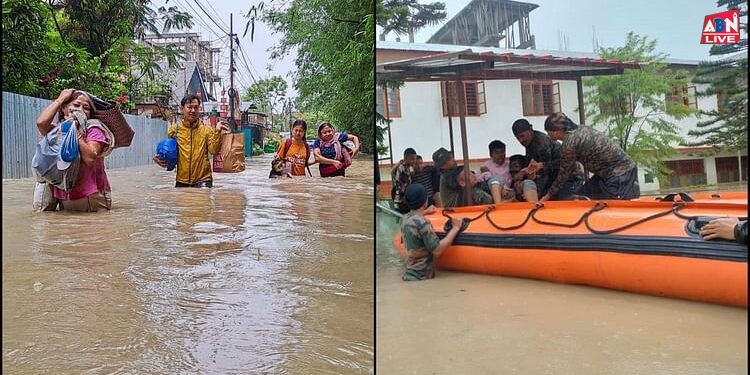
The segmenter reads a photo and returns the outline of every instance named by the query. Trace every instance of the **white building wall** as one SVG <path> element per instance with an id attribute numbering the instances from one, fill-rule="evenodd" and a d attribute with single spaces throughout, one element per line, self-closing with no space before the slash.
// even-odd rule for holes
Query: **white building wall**
<path id="1" fill-rule="evenodd" d="M 412 146 L 427 162 L 431 162 L 431 155 L 437 148 L 444 147 L 450 150 L 450 136 L 448 118 L 442 116 L 441 91 L 439 82 L 409 82 L 400 88 L 401 117 L 392 119 L 391 133 L 394 163 L 402 158 L 404 149 Z M 468 159 L 485 159 L 489 157 L 488 143 L 497 138 L 506 144 L 506 155 L 524 154 L 525 150 L 516 140 L 511 129 L 513 122 L 520 118 L 526 118 L 536 130 L 544 131 L 544 121 L 547 116 L 523 116 L 520 80 L 490 80 L 484 82 L 487 113 L 478 117 L 466 116 Z M 576 81 L 552 81 L 559 84 L 562 111 L 579 123 L 577 86 Z M 722 153 L 715 156 L 700 156 L 677 154 L 669 160 L 703 159 L 708 184 L 717 184 L 716 157 L 731 156 L 730 154 Z M 670 118 L 679 128 L 679 134 L 689 141 L 696 140 L 686 134 L 704 117 L 697 115 L 677 120 Z M 457 116 L 452 121 L 454 147 L 457 160 L 463 160 L 460 120 Z M 656 178 L 650 183 L 645 182 L 646 170 L 639 168 L 638 179 L 642 192 L 652 192 L 660 190 L 660 184 Z M 698 109 L 707 111 L 717 108 L 716 96 L 697 98 Z M 705 89 L 699 85 L 698 91 Z M 655 116 L 667 116 L 662 113 Z M 592 125 L 589 121 L 585 125 Z"/>
<path id="2" fill-rule="evenodd" d="M 450 135 L 448 118 L 442 115 L 441 91 L 439 82 L 415 82 L 406 84 L 400 88 L 401 118 L 392 118 L 391 133 L 394 163 L 401 159 L 406 148 L 412 147 L 427 161 L 431 161 L 432 152 L 441 147 L 450 148 Z M 468 155 L 470 159 L 489 158 L 488 144 L 493 140 L 497 139 L 506 143 L 506 155 L 524 154 L 525 150 L 516 140 L 511 130 L 513 122 L 520 118 L 526 118 L 536 130 L 544 131 L 543 123 L 546 116 L 522 116 L 521 80 L 493 80 L 484 82 L 487 113 L 480 116 L 466 116 Z M 577 90 L 575 81 L 553 81 L 559 82 L 562 111 L 577 119 Z M 452 121 L 453 139 L 457 159 L 463 159 L 460 118 L 455 116 Z"/>

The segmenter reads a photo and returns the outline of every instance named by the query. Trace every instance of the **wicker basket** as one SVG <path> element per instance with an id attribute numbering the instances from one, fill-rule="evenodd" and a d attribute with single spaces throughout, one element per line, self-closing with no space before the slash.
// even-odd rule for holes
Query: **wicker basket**
<path id="1" fill-rule="evenodd" d="M 89 93 L 94 105 L 94 114 L 92 117 L 99 120 L 113 133 L 115 141 L 113 148 L 126 147 L 130 146 L 135 133 L 131 126 L 127 122 L 116 101 L 103 100 Z"/>

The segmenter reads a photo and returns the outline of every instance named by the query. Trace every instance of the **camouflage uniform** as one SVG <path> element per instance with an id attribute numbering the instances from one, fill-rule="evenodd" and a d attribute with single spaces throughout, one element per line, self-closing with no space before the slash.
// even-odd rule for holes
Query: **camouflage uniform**
<path id="1" fill-rule="evenodd" d="M 462 167 L 458 167 L 453 169 L 442 171 L 440 178 L 440 193 L 443 206 L 447 208 L 465 206 L 464 191 L 464 187 L 459 186 L 457 180 L 458 173 L 463 173 Z M 493 204 L 493 199 L 489 192 L 482 189 L 479 184 L 472 187 L 472 200 L 474 205 Z"/>
<path id="2" fill-rule="evenodd" d="M 405 281 L 409 281 L 429 279 L 435 277 L 435 269 L 433 252 L 439 245 L 440 240 L 433 230 L 431 223 L 416 211 L 411 211 L 402 218 L 401 229 L 403 242 L 407 251 L 407 267 L 402 279 Z"/>
<path id="3" fill-rule="evenodd" d="M 562 141 L 560 169 L 556 178 L 546 193 L 552 196 L 557 194 L 570 175 L 576 168 L 576 162 L 580 162 L 588 171 L 595 175 L 586 185 L 587 194 L 596 199 L 629 199 L 639 197 L 636 180 L 637 176 L 637 170 L 636 165 L 619 146 L 616 142 L 605 135 L 589 126 L 582 126 L 572 131 L 565 132 Z M 602 191 L 605 186 L 607 191 Z"/>
<path id="4" fill-rule="evenodd" d="M 414 173 L 413 167 L 407 167 L 402 160 L 399 162 L 397 167 L 392 176 L 393 188 L 392 195 L 394 195 L 394 202 L 399 202 L 405 189 L 408 184 L 411 183 L 411 179 Z"/>
<path id="5" fill-rule="evenodd" d="M 553 140 L 548 136 L 540 131 L 533 130 L 534 136 L 529 145 L 525 147 L 526 151 L 525 157 L 527 166 L 532 159 L 537 162 L 541 162 L 544 166 L 542 171 L 538 171 L 534 179 L 539 197 L 544 196 L 548 191 L 560 171 L 561 157 L 561 146 L 559 142 Z M 552 199 L 566 199 L 570 196 L 578 193 L 583 184 L 584 178 L 581 172 L 576 167 L 568 178 L 566 182 L 558 193 L 552 196 Z"/>

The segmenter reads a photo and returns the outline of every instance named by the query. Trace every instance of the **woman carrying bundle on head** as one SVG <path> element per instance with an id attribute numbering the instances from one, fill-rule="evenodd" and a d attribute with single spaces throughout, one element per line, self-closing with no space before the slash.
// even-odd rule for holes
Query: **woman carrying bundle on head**
<path id="1" fill-rule="evenodd" d="M 76 121 L 65 125 L 77 132 L 78 160 L 74 163 L 79 163 L 77 176 L 71 190 L 67 191 L 52 185 L 52 194 L 54 198 L 51 202 L 45 202 L 43 210 L 56 210 L 59 202 L 60 209 L 74 211 L 95 212 L 101 209 L 111 210 L 111 189 L 105 170 L 104 157 L 108 155 L 114 145 L 114 140 L 111 131 L 96 120 L 88 120 L 96 114 L 92 100 L 87 93 L 70 88 L 62 90 L 57 99 L 50 103 L 39 115 L 36 122 L 40 134 L 44 137 L 67 120 Z M 54 116 L 58 115 L 58 123 L 53 123 Z M 71 164 L 68 162 L 63 168 Z"/>

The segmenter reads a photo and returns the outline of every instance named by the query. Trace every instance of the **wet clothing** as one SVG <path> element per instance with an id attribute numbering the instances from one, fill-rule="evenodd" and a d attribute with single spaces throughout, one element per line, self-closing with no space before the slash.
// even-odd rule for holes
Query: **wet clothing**
<path id="1" fill-rule="evenodd" d="M 89 166 L 80 161 L 79 171 L 76 178 L 73 189 L 68 193 L 53 186 L 53 196 L 63 202 L 84 199 L 98 193 L 105 194 L 109 194 L 111 188 L 105 170 L 105 165 L 103 156 L 95 159 L 93 165 Z M 103 130 L 97 127 L 91 126 L 86 129 L 86 142 L 96 141 L 103 144 L 105 148 L 110 146 L 110 141 Z M 72 210 L 73 205 L 68 204 L 67 209 Z"/>
<path id="2" fill-rule="evenodd" d="M 285 159 L 285 172 L 295 176 L 306 176 L 306 170 L 307 162 L 309 158 L 308 151 L 305 141 L 299 142 L 292 140 L 291 143 L 286 151 L 286 155 L 284 155 L 284 150 L 286 141 L 280 143 L 277 149 L 275 156 L 279 159 Z"/>
<path id="3" fill-rule="evenodd" d="M 407 167 L 402 160 L 398 164 L 392 176 L 393 182 L 392 198 L 401 213 L 406 213 L 410 211 L 409 207 L 403 203 L 403 194 L 406 188 L 412 181 L 412 177 L 415 173 L 413 167 Z"/>
<path id="4" fill-rule="evenodd" d="M 562 140 L 560 169 L 556 178 L 546 193 L 553 196 L 559 192 L 571 174 L 577 169 L 576 162 L 580 163 L 597 178 L 590 180 L 585 190 L 602 195 L 589 197 L 595 199 L 630 199 L 637 198 L 640 194 L 636 181 L 637 171 L 635 162 L 620 148 L 618 144 L 603 133 L 596 130 L 589 126 L 582 126 L 572 131 L 565 132 Z"/>
<path id="5" fill-rule="evenodd" d="M 178 147 L 178 153 L 176 182 L 181 184 L 190 185 L 195 185 L 202 182 L 212 181 L 212 164 L 208 154 L 215 155 L 220 151 L 221 142 L 220 131 L 202 123 L 198 120 L 193 123 L 188 123 L 183 119 L 178 126 L 171 124 L 167 132 L 167 137 L 172 137 L 176 135 Z"/>
<path id="6" fill-rule="evenodd" d="M 557 177 L 560 170 L 561 160 L 561 145 L 542 132 L 535 130 L 533 139 L 526 148 L 526 166 L 532 159 L 543 164 L 543 169 L 538 172 L 533 180 L 536 185 L 538 196 L 541 197 L 545 195 Z M 579 194 L 584 182 L 584 176 L 578 168 L 574 168 L 565 182 L 558 192 L 550 195 L 552 200 L 566 199 L 575 194 Z"/>
<path id="7" fill-rule="evenodd" d="M 587 197 L 594 199 L 630 199 L 640 197 L 639 185 L 637 183 L 637 168 L 633 168 L 621 176 L 613 176 L 605 180 L 595 175 L 584 185 L 584 192 Z M 631 198 L 620 198 L 622 197 L 633 197 Z"/>
<path id="8" fill-rule="evenodd" d="M 735 225 L 734 232 L 736 243 L 748 245 L 747 237 L 748 227 L 748 220 L 741 220 L 737 225 Z"/>
<path id="9" fill-rule="evenodd" d="M 435 204 L 434 194 L 440 191 L 439 190 L 440 178 L 437 171 L 434 167 L 430 166 L 419 172 L 414 172 L 412 168 L 410 174 L 405 171 L 400 173 L 399 174 L 400 167 L 395 174 L 399 177 L 392 193 L 394 199 L 394 203 L 401 213 L 408 213 L 410 209 L 401 198 L 403 192 L 407 186 L 416 183 L 421 184 L 425 189 L 427 196 L 428 206 Z"/>
<path id="10" fill-rule="evenodd" d="M 431 224 L 427 219 L 416 211 L 411 211 L 402 218 L 401 229 L 403 242 L 407 252 L 406 266 L 406 270 L 402 278 L 405 281 L 409 281 L 430 279 L 435 277 L 435 268 L 433 251 L 439 246 L 440 240 L 435 233 Z"/>
<path id="11" fill-rule="evenodd" d="M 348 167 L 342 153 L 340 152 L 348 152 L 340 145 L 348 140 L 348 135 L 346 132 L 334 133 L 336 141 L 332 142 L 322 142 L 320 138 L 316 138 L 313 144 L 312 149 L 319 148 L 321 156 L 333 160 L 338 160 L 345 164 L 344 168 L 338 169 L 332 164 L 327 164 L 319 163 L 319 170 L 321 177 L 345 176 L 345 168 Z M 337 154 L 337 142 L 340 150 Z"/>
<path id="12" fill-rule="evenodd" d="M 465 188 L 460 186 L 457 181 L 459 173 L 463 173 L 463 167 L 458 167 L 450 170 L 442 171 L 440 179 L 440 190 L 442 205 L 447 208 L 454 207 L 466 206 L 464 197 L 465 193 Z M 472 205 L 478 205 L 491 204 L 494 202 L 489 192 L 482 189 L 479 183 L 472 188 Z"/>
<path id="13" fill-rule="evenodd" d="M 102 209 L 111 210 L 111 191 L 98 191 L 85 197 L 74 200 L 60 201 L 63 210 L 69 211 L 90 212 L 96 212 Z"/>
<path id="14" fill-rule="evenodd" d="M 205 188 L 209 188 L 213 187 L 212 182 L 213 181 L 202 181 L 204 182 L 200 182 L 193 184 L 188 184 L 177 182 L 176 181 L 175 187 L 184 187 Z"/>

